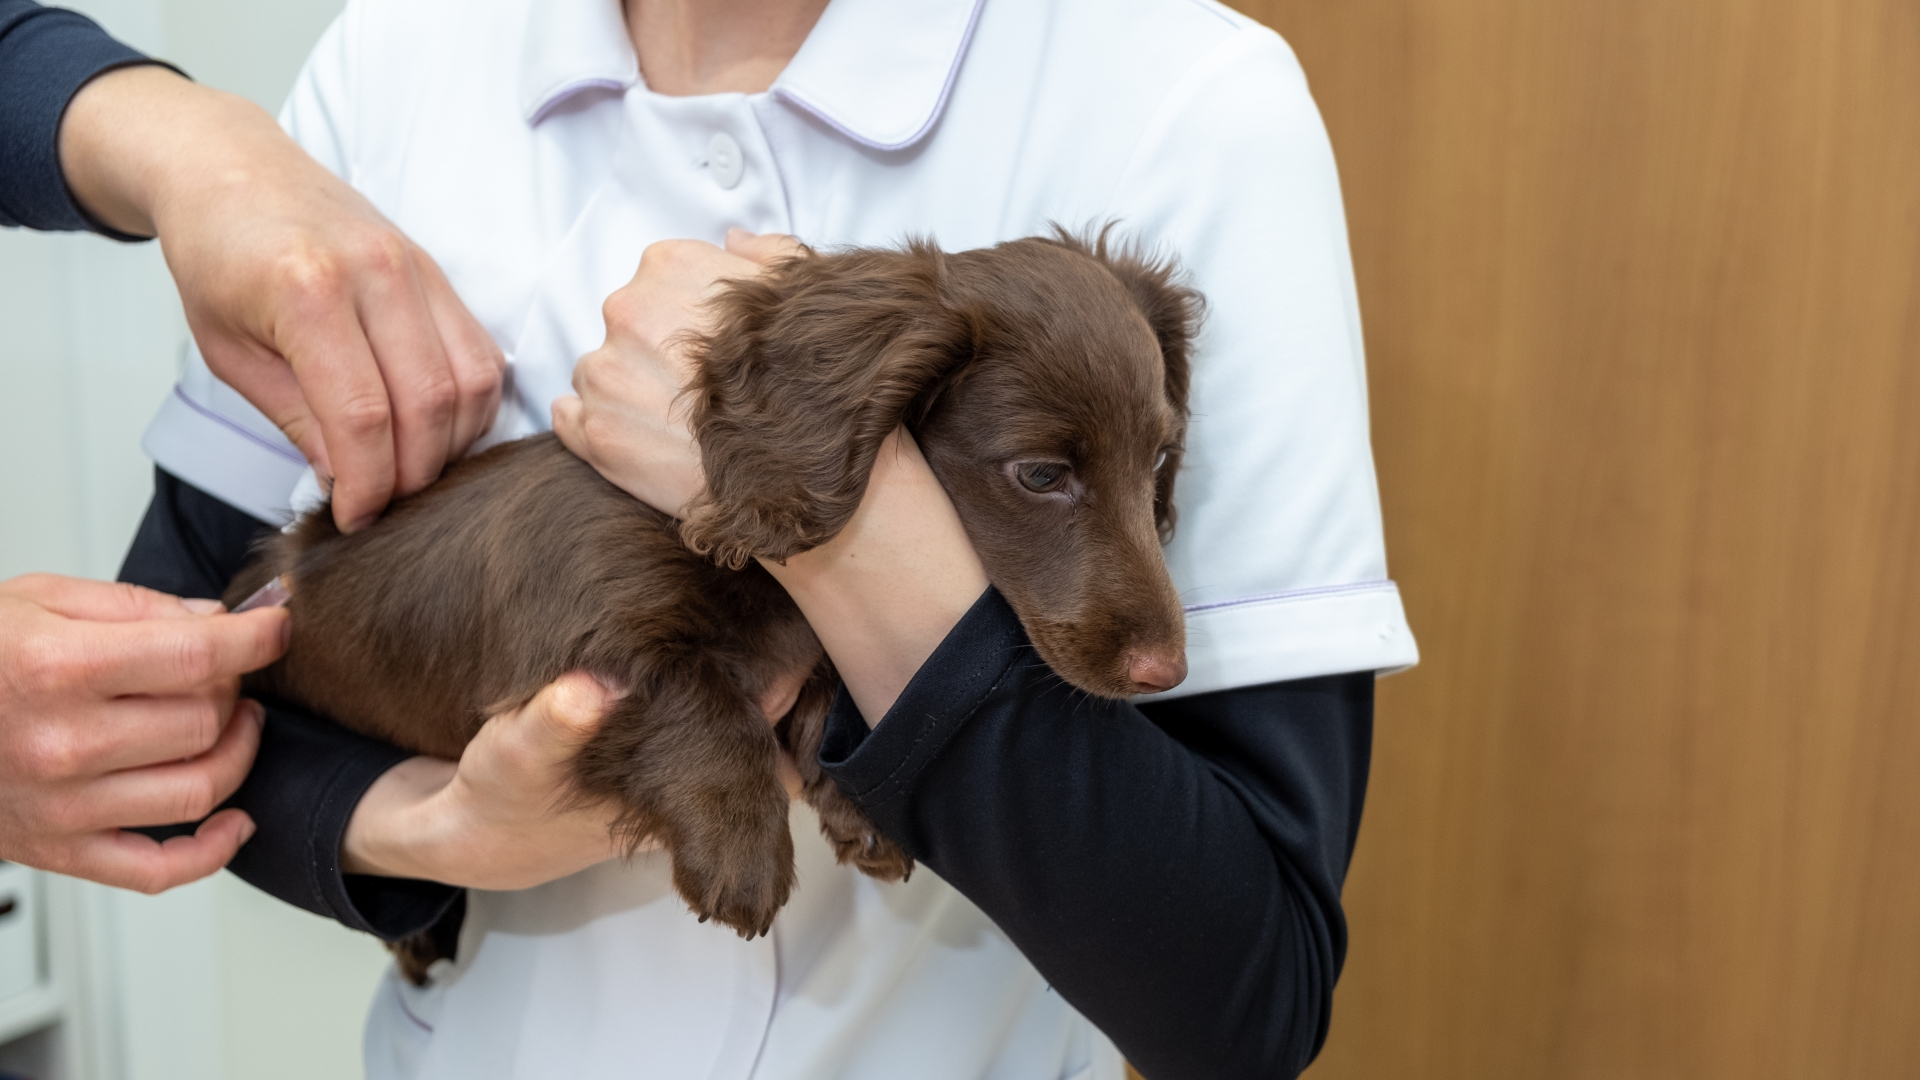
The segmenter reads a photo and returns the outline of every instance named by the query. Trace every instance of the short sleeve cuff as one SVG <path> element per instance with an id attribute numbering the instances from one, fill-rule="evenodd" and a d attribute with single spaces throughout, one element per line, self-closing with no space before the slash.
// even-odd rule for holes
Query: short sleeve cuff
<path id="1" fill-rule="evenodd" d="M 1381 580 L 1289 590 L 1224 602 L 1192 605 L 1186 609 L 1188 676 L 1179 686 L 1150 698 L 1161 702 L 1216 691 L 1364 670 L 1388 675 L 1415 666 L 1420 658 L 1394 581 Z"/>

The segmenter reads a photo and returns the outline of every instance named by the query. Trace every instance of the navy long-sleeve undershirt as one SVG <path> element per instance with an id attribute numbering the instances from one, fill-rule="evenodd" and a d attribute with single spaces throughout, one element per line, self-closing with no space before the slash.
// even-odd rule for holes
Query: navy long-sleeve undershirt
<path id="1" fill-rule="evenodd" d="M 92 223 L 73 200 L 61 169 L 57 134 L 68 105 L 83 86 L 108 70 L 156 62 L 116 40 L 85 16 L 69 10 L 43 7 L 31 0 L 0 0 L 0 226 L 23 226 L 38 230 L 91 230 L 123 240 L 138 239 Z"/>

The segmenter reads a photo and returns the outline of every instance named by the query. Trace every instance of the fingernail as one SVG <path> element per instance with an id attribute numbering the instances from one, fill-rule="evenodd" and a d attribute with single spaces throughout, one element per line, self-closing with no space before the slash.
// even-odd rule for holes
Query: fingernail
<path id="1" fill-rule="evenodd" d="M 726 235 L 727 239 L 732 240 L 737 238 L 746 239 L 751 239 L 756 235 L 741 227 L 735 226 L 728 229 Z"/>
<path id="2" fill-rule="evenodd" d="M 202 598 L 182 598 L 180 603 L 189 611 L 196 615 L 204 615 L 220 613 L 225 610 L 224 605 L 218 600 Z"/>
<path id="3" fill-rule="evenodd" d="M 283 654 L 290 646 L 291 632 L 292 628 L 291 623 L 291 617 L 283 619 L 281 626 L 279 649 Z"/>
<path id="4" fill-rule="evenodd" d="M 257 830 L 257 827 L 250 817 L 242 823 L 239 842 L 242 846 L 250 840 Z"/>
<path id="5" fill-rule="evenodd" d="M 242 702 L 244 714 L 257 728 L 264 726 L 264 708 L 259 702 L 249 699 Z"/>

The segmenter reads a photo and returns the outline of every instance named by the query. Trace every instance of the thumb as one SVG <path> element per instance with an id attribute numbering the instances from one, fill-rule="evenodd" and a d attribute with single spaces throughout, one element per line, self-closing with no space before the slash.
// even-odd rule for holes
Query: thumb
<path id="1" fill-rule="evenodd" d="M 730 253 L 762 265 L 779 259 L 796 257 L 808 254 L 810 250 L 794 236 L 778 233 L 754 234 L 737 227 L 729 230 L 725 238 L 725 249 Z"/>
<path id="2" fill-rule="evenodd" d="M 532 723 L 531 737 L 554 748 L 559 756 L 570 755 L 598 731 L 605 713 L 618 695 L 586 672 L 576 671 L 562 676 L 542 689 L 522 712 Z"/>
<path id="3" fill-rule="evenodd" d="M 550 408 L 551 427 L 554 432 L 566 448 L 584 460 L 591 460 L 585 443 L 582 425 L 583 402 L 577 395 L 569 394 L 555 399 Z"/>

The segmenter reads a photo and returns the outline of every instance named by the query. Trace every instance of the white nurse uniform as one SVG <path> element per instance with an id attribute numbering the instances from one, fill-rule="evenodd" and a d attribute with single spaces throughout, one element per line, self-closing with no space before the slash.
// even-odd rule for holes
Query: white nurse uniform
<path id="1" fill-rule="evenodd" d="M 601 300 L 629 279 L 646 244 L 671 237 L 719 240 L 729 227 L 795 234 L 813 245 L 888 244 L 926 234 L 951 250 L 1115 220 L 1129 236 L 1178 256 L 1210 304 L 1192 381 L 1193 418 L 1169 568 L 1188 606 L 1190 676 L 1174 696 L 1337 672 L 1401 669 L 1418 658 L 1385 559 L 1368 436 L 1365 369 L 1338 182 L 1325 133 L 1294 56 L 1274 33 L 1208 0 L 836 0 L 768 93 L 676 98 L 651 93 L 641 79 L 616 0 L 352 0 L 311 57 L 284 114 L 290 132 L 429 251 L 511 360 L 511 389 L 489 443 L 542 430 L 576 358 L 602 342 Z M 387 1078 L 1017 1078 L 1121 1075 L 1113 1045 L 1060 999 L 984 914 L 930 872 L 884 886 L 834 865 L 805 808 L 795 807 L 801 885 L 770 937 L 751 943 L 685 914 L 658 856 L 611 864 L 522 893 L 472 893 L 458 961 L 424 991 L 388 979 L 368 1019 L 368 1075 Z M 194 359 L 146 436 L 148 452 L 171 473 L 266 520 L 286 520 L 304 464 L 278 431 Z"/>

